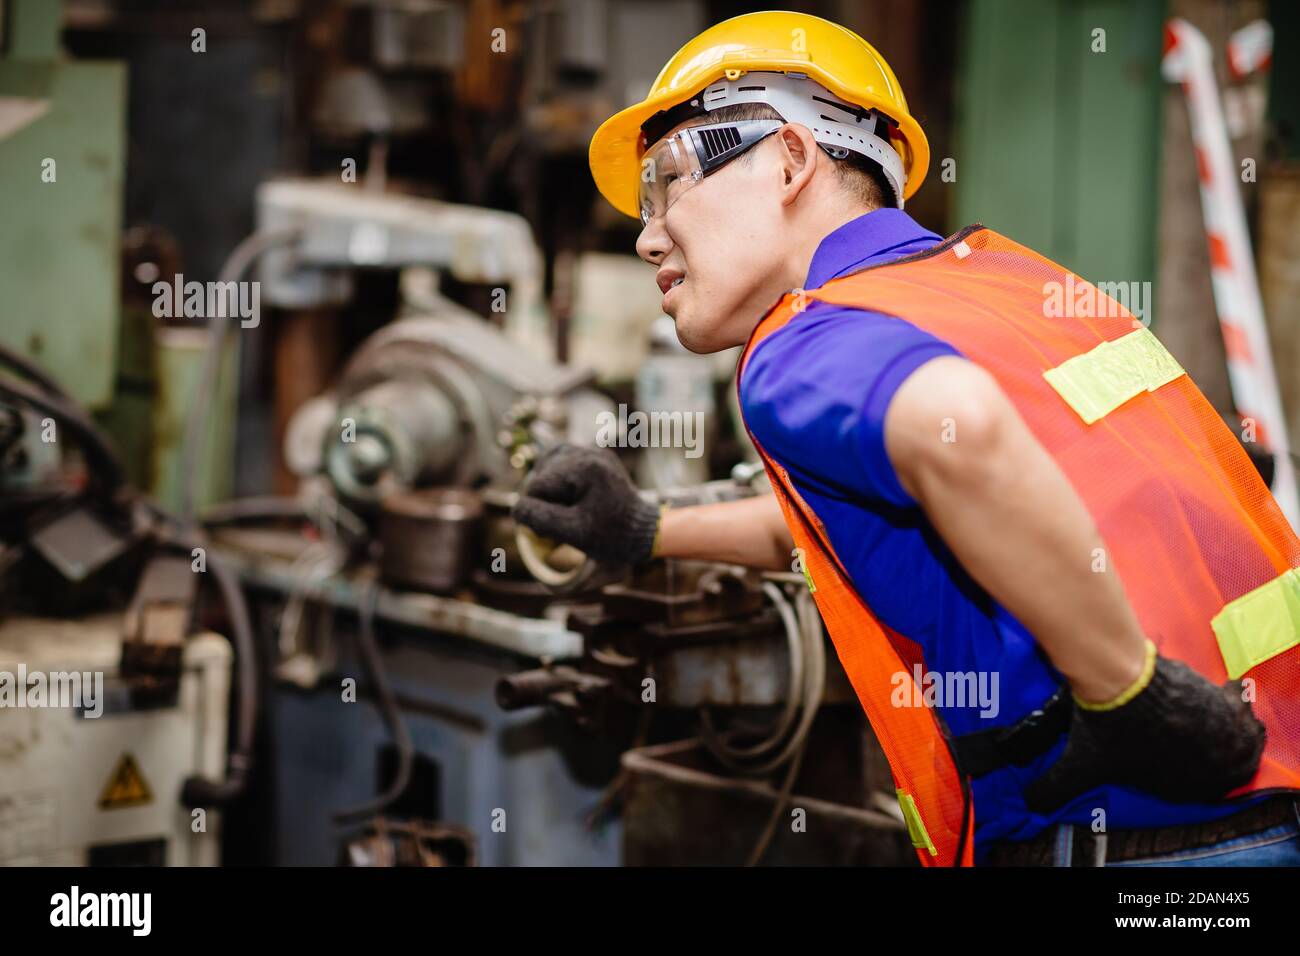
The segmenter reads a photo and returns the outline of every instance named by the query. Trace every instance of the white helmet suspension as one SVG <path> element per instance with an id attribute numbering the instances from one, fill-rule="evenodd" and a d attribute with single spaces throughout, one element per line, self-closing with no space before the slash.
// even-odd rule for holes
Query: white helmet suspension
<path id="1" fill-rule="evenodd" d="M 901 157 L 882 133 L 890 121 L 877 111 L 856 106 L 836 96 L 816 82 L 796 73 L 751 72 L 733 80 L 720 80 L 707 87 L 693 100 L 706 112 L 743 103 L 763 103 L 773 108 L 787 122 L 797 122 L 809 128 L 815 139 L 833 158 L 842 159 L 852 152 L 867 158 L 879 166 L 891 188 L 896 208 L 904 208 L 903 196 L 906 180 Z"/>

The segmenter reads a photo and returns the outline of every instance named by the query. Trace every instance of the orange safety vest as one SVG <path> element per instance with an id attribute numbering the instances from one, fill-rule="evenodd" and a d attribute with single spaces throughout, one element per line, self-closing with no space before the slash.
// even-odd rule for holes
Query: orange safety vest
<path id="1" fill-rule="evenodd" d="M 1117 301 L 1048 259 L 978 224 L 967 228 L 932 249 L 785 295 L 755 328 L 740 360 L 741 374 L 756 344 L 794 319 L 808 299 L 897 316 L 951 344 L 994 376 L 1035 436 L 1058 463 L 1092 515 L 1143 629 L 1164 656 L 1179 659 L 1215 683 L 1244 676 L 1253 682 L 1253 708 L 1269 734 L 1256 779 L 1230 797 L 1270 790 L 1300 790 L 1300 601 L 1300 543 L 1233 433 L 1158 340 Z M 788 473 L 755 442 L 803 562 L 806 576 L 837 653 L 888 758 L 913 843 L 924 865 L 972 865 L 974 823 L 969 781 L 958 769 L 951 739 L 935 710 L 898 707 L 889 703 L 898 681 L 926 669 L 919 645 L 881 623 L 855 589 L 817 516 L 796 491 Z M 1051 308 L 1068 292 L 1075 316 L 1061 317 Z"/>

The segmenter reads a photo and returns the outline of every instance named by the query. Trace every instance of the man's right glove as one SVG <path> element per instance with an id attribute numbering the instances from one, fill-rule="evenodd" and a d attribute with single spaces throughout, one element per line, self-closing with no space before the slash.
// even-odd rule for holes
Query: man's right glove
<path id="1" fill-rule="evenodd" d="M 1257 772 L 1265 743 L 1265 728 L 1242 698 L 1240 683 L 1229 681 L 1219 688 L 1181 662 L 1159 656 L 1149 640 L 1147 666 L 1133 696 L 1101 710 L 1076 700 L 1066 744 L 1058 760 L 1025 789 L 1026 806 L 1035 813 L 1048 813 L 1101 784 L 1126 785 L 1174 803 L 1214 802 L 1251 780 Z"/>
<path id="2" fill-rule="evenodd" d="M 651 559 L 661 514 L 660 507 L 642 499 L 616 455 L 607 448 L 582 448 L 564 443 L 549 450 L 538 459 L 513 510 L 513 518 L 543 536 L 573 546 L 602 563 L 614 565 L 635 565 Z"/>

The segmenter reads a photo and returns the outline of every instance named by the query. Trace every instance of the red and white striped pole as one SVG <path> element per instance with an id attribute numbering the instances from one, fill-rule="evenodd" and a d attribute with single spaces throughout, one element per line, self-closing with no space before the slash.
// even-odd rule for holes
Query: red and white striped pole
<path id="1" fill-rule="evenodd" d="M 1281 399 L 1272 357 L 1238 178 L 1209 45 L 1204 35 L 1184 19 L 1174 18 L 1166 26 L 1163 72 L 1167 80 L 1180 83 L 1187 101 L 1198 170 L 1200 195 L 1210 255 L 1212 288 L 1225 346 L 1230 382 L 1239 416 L 1255 423 L 1255 438 L 1275 456 L 1274 497 L 1293 527 L 1300 529 L 1300 505 Z M 1271 34 L 1255 25 L 1239 34 L 1241 41 L 1229 48 L 1233 71 L 1256 68 L 1268 62 Z"/>

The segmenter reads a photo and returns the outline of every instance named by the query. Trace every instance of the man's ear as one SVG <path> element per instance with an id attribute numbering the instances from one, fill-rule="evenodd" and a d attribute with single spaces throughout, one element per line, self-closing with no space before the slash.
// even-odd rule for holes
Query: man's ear
<path id="1" fill-rule="evenodd" d="M 779 149 L 778 160 L 782 176 L 783 204 L 787 205 L 793 202 L 810 182 L 816 169 L 818 147 L 812 133 L 806 126 L 791 123 L 784 126 L 776 135 Z"/>

